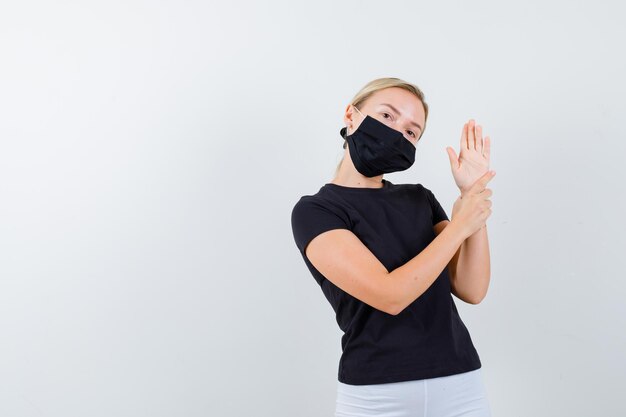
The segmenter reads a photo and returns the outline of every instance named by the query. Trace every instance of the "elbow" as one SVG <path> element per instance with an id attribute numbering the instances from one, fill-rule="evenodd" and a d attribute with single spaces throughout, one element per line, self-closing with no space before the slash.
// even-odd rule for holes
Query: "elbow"
<path id="1" fill-rule="evenodd" d="M 397 316 L 401 311 L 400 309 L 393 306 L 388 308 L 384 311 L 388 314 L 393 316 Z"/>
<path id="2" fill-rule="evenodd" d="M 451 292 L 454 295 L 459 299 L 466 303 L 474 305 L 480 304 L 483 300 L 484 299 L 484 295 L 480 296 L 476 295 L 472 295 L 464 293 L 460 293 L 455 289 L 453 288 Z"/>
<path id="3" fill-rule="evenodd" d="M 377 305 L 372 304 L 372 307 L 387 314 L 395 316 L 399 314 L 402 310 L 397 304 L 389 300 L 387 300 L 383 301 L 383 300 L 379 298 L 378 301 Z"/>
<path id="4" fill-rule="evenodd" d="M 397 308 L 388 308 L 385 312 L 390 315 L 395 316 L 397 316 L 402 310 L 403 309 Z"/>
<path id="5" fill-rule="evenodd" d="M 390 315 L 395 316 L 402 312 L 404 308 L 400 306 L 400 305 L 397 301 L 393 299 L 387 298 L 385 302 L 381 302 L 379 303 L 379 307 L 377 309 L 386 313 Z"/>
<path id="6" fill-rule="evenodd" d="M 468 297 L 465 301 L 470 304 L 475 305 L 477 305 L 481 303 L 484 299 L 486 295 L 486 293 L 483 293 L 483 294 L 477 297 Z"/>
<path id="7" fill-rule="evenodd" d="M 386 309 L 386 312 L 391 315 L 396 316 L 402 312 L 406 307 L 405 305 L 401 305 L 398 303 L 394 303 Z"/>
<path id="8" fill-rule="evenodd" d="M 469 304 L 476 305 L 480 304 L 482 300 L 483 299 L 466 299 L 465 301 Z"/>
<path id="9" fill-rule="evenodd" d="M 451 293 L 461 300 L 469 304 L 476 305 L 480 304 L 484 300 L 486 296 L 488 287 L 481 287 L 480 289 L 472 288 L 469 290 L 466 288 L 459 288 L 455 280 L 451 280 Z"/>
<path id="10" fill-rule="evenodd" d="M 395 316 L 402 312 L 406 306 L 401 305 L 404 303 L 400 300 L 400 294 L 397 286 L 391 285 L 392 283 L 389 272 L 387 271 L 386 275 L 378 281 L 382 284 L 378 289 L 377 294 L 377 299 L 379 307 L 377 309 L 390 315 Z"/>

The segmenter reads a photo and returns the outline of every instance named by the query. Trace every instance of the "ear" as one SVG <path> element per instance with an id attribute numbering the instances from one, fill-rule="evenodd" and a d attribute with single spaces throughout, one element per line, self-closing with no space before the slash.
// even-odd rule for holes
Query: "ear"
<path id="1" fill-rule="evenodd" d="M 350 133 L 352 128 L 353 122 L 353 108 L 352 104 L 348 104 L 346 107 L 343 119 L 344 125 L 348 127 L 348 133 Z"/>

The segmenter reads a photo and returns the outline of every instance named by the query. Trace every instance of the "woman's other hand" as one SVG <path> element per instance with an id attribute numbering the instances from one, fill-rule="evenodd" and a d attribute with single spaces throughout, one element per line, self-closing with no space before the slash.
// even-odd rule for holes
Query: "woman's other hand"
<path id="1" fill-rule="evenodd" d="M 453 206 L 451 219 L 451 223 L 460 230 L 465 238 L 469 237 L 485 225 L 487 219 L 492 213 L 491 207 L 493 202 L 489 199 L 493 193 L 491 189 L 486 188 L 487 183 L 495 176 L 495 171 L 489 171 L 478 179 L 463 196 L 458 197 Z"/>
<path id="2" fill-rule="evenodd" d="M 483 139 L 482 134 L 482 126 L 476 125 L 474 119 L 470 119 L 469 122 L 464 124 L 461 136 L 460 145 L 460 152 L 458 156 L 452 147 L 446 147 L 450 162 L 453 176 L 456 184 L 459 188 L 463 196 L 475 182 L 489 170 L 490 144 L 489 135 Z"/>

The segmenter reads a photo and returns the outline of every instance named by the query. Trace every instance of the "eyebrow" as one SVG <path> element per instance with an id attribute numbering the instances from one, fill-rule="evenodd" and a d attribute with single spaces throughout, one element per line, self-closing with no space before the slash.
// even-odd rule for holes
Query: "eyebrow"
<path id="1" fill-rule="evenodd" d="M 379 105 L 384 105 L 389 107 L 390 108 L 395 112 L 398 114 L 400 114 L 400 113 L 395 107 L 390 104 L 386 103 L 382 103 Z M 411 125 L 412 124 L 420 129 L 420 131 L 422 131 L 422 127 L 420 125 L 415 122 L 411 121 Z"/>

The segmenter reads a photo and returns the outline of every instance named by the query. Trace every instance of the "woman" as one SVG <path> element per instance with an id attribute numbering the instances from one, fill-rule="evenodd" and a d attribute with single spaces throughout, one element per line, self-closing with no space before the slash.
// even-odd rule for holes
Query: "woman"
<path id="1" fill-rule="evenodd" d="M 453 205 L 451 222 L 431 191 L 419 183 L 394 184 L 383 178 L 383 174 L 407 169 L 414 163 L 416 146 L 423 136 L 428 110 L 423 94 L 416 86 L 396 78 L 382 78 L 370 82 L 361 89 L 346 108 L 344 119 L 346 126 L 340 130 L 346 151 L 333 180 L 321 187 L 316 194 L 302 196 L 293 208 L 291 218 L 294 239 L 307 266 L 336 313 L 336 320 L 343 333 L 338 375 L 336 416 L 491 416 L 482 379 L 480 358 L 458 313 L 451 294 L 468 303 L 477 304 L 485 297 L 490 279 L 490 263 L 486 221 L 490 214 L 492 191 L 485 187 L 495 173 L 488 170 L 490 141 L 472 119 L 464 125 L 459 157 L 452 148 L 447 148 L 453 176 L 461 194 Z"/>

